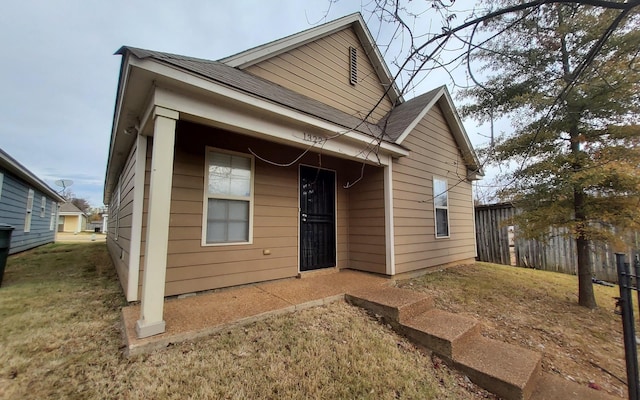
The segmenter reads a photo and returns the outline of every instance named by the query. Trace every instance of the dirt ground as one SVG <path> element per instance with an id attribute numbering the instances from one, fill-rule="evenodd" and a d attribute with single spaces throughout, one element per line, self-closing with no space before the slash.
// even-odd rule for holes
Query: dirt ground
<path id="1" fill-rule="evenodd" d="M 577 305 L 577 277 L 563 274 L 490 264 L 480 264 L 459 266 L 401 283 L 398 286 L 435 294 L 437 308 L 470 316 L 482 321 L 484 336 L 532 349 L 543 354 L 542 367 L 544 371 L 561 376 L 569 380 L 622 397 L 627 397 L 626 376 L 621 317 L 614 314 L 615 296 L 619 296 L 618 287 L 594 286 L 599 308 L 591 310 Z M 638 310 L 635 306 L 636 318 Z"/>

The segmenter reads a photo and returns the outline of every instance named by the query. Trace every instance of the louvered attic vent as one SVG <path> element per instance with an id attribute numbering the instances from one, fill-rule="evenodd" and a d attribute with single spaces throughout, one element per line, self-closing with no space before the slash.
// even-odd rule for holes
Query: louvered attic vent
<path id="1" fill-rule="evenodd" d="M 351 86 L 352 85 L 356 85 L 357 81 L 357 49 L 354 47 L 350 47 L 349 50 L 350 69 L 350 73 L 349 77 Z"/>

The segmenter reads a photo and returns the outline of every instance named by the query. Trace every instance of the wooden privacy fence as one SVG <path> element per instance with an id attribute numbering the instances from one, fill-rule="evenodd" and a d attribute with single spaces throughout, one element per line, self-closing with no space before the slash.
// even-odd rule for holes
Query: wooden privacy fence
<path id="1" fill-rule="evenodd" d="M 577 252 L 574 240 L 566 234 L 567 230 L 553 228 L 550 232 L 550 239 L 546 242 L 522 239 L 517 237 L 517 227 L 508 225 L 508 219 L 514 215 L 516 210 L 511 204 L 505 203 L 477 206 L 475 210 L 476 222 L 476 236 L 479 261 L 533 268 L 570 274 L 577 274 Z M 606 243 L 597 242 L 592 244 L 590 253 L 591 257 L 592 271 L 595 278 L 611 282 L 617 282 L 616 261 L 614 249 Z M 630 247 L 627 251 L 627 258 L 632 260 L 636 254 Z M 634 238 L 636 242 L 635 249 L 639 249 L 637 243 L 640 238 L 637 233 Z"/>

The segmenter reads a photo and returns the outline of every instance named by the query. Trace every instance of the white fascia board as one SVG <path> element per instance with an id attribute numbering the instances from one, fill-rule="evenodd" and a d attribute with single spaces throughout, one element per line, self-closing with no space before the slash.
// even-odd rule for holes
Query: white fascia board
<path id="1" fill-rule="evenodd" d="M 243 69 L 267 59 L 278 55 L 305 44 L 344 29 L 359 19 L 359 13 L 354 13 L 322 25 L 270 42 L 219 60 L 220 62 L 236 68 Z"/>
<path id="2" fill-rule="evenodd" d="M 379 78 L 384 84 L 389 85 L 388 95 L 392 98 L 392 103 L 403 103 L 404 99 L 398 88 L 392 75 L 376 43 L 360 13 L 356 14 L 358 24 L 354 24 L 354 29 L 362 45 L 367 49 L 367 53 Z"/>
<path id="3" fill-rule="evenodd" d="M 334 132 L 324 136 L 317 131 L 304 131 L 297 123 L 295 127 L 285 122 L 270 120 L 249 112 L 244 108 L 225 101 L 209 101 L 191 96 L 169 91 L 157 86 L 155 97 L 155 106 L 179 111 L 181 118 L 188 120 L 189 115 L 205 120 L 211 121 L 213 125 L 240 132 L 274 142 L 291 145 L 337 156 L 337 157 L 370 162 L 368 163 L 386 165 L 387 154 L 377 159 L 376 154 L 363 152 L 364 145 L 360 142 L 335 139 L 322 141 Z"/>
<path id="4" fill-rule="evenodd" d="M 116 140 L 117 132 L 119 126 L 121 113 L 124 99 L 124 91 L 127 85 L 130 72 L 130 62 L 132 58 L 129 52 L 126 52 L 122 57 L 116 100 L 113 119 L 109 150 L 108 154 L 107 165 L 105 173 L 105 180 L 103 190 L 103 203 L 108 204 L 110 200 L 111 194 L 109 186 L 109 178 L 112 173 L 112 159 Z"/>
<path id="5" fill-rule="evenodd" d="M 348 139 L 359 144 L 359 149 L 377 142 L 375 138 L 329 122 L 319 118 L 286 107 L 256 96 L 245 93 L 224 85 L 195 75 L 149 59 L 131 61 L 133 65 L 171 79 L 222 97 L 245 104 L 250 108 L 257 108 L 297 122 L 305 125 L 309 125 L 329 133 L 327 136 L 340 134 L 340 138 Z M 380 145 L 381 150 L 396 157 L 408 156 L 409 152 L 401 146 L 383 141 Z M 173 103 L 169 105 L 160 104 L 157 99 L 158 93 L 157 89 L 152 98 L 156 105 L 183 112 L 179 103 Z M 215 116 L 207 112 L 212 120 L 219 120 L 220 115 Z M 239 114 L 238 110 L 229 110 L 235 113 Z M 207 103 L 208 108 L 212 105 Z M 187 100 L 187 96 L 182 98 Z"/>
<path id="6" fill-rule="evenodd" d="M 470 156 L 474 164 L 472 167 L 477 167 L 479 175 L 483 175 L 481 168 L 481 165 L 464 127 L 464 126 L 458 114 L 448 91 L 443 86 L 443 95 L 440 101 L 444 101 L 446 106 L 441 105 L 443 109 L 445 116 L 453 128 L 453 132 L 459 145 L 463 151 L 463 156 Z"/>

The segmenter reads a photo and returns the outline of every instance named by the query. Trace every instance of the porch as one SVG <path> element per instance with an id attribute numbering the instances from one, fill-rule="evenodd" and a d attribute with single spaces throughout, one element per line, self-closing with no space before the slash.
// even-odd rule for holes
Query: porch
<path id="1" fill-rule="evenodd" d="M 315 273 L 311 276 L 300 279 L 288 279 L 227 289 L 183 297 L 168 299 L 164 302 L 164 319 L 167 328 L 164 333 L 144 338 L 137 338 L 135 327 L 140 315 L 140 304 L 127 306 L 122 309 L 123 332 L 126 356 L 131 356 L 148 352 L 165 347 L 171 344 L 201 338 L 231 326 L 244 325 L 276 315 L 330 303 L 344 299 L 345 293 L 383 286 L 391 282 L 389 279 L 376 275 L 350 270 L 343 270 L 338 272 Z"/>

